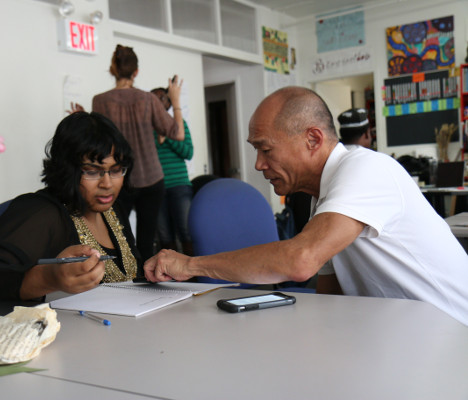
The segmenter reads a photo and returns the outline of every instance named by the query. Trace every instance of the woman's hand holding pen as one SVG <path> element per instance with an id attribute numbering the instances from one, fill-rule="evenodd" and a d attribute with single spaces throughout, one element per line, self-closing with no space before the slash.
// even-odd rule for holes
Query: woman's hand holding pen
<path id="1" fill-rule="evenodd" d="M 25 273 L 20 291 L 20 298 L 25 299 L 36 298 L 55 291 L 61 291 L 69 293 L 79 293 L 93 288 L 97 286 L 103 278 L 105 271 L 105 267 L 104 262 L 99 259 L 100 255 L 98 251 L 86 245 L 77 245 L 68 247 L 56 256 L 60 258 L 69 257 L 89 256 L 89 258 L 82 262 L 59 264 L 53 264 L 37 265 L 29 270 Z"/>
<path id="2" fill-rule="evenodd" d="M 59 254 L 56 258 L 69 257 L 90 256 L 86 261 L 73 263 L 50 265 L 53 275 L 52 277 L 57 286 L 56 290 L 60 290 L 69 293 L 79 293 L 90 289 L 98 285 L 104 276 L 105 268 L 104 262 L 99 260 L 100 253 L 96 250 L 84 245 L 69 246 Z"/>

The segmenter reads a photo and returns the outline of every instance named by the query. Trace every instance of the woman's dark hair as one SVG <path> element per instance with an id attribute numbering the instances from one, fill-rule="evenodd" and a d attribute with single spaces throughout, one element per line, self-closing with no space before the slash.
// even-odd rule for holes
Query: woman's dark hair
<path id="1" fill-rule="evenodd" d="M 46 156 L 43 162 L 42 180 L 53 195 L 57 196 L 60 201 L 65 204 L 71 213 L 82 214 L 86 208 L 86 204 L 80 192 L 79 188 L 82 172 L 81 167 L 85 157 L 94 162 L 100 163 L 113 152 L 113 156 L 117 164 L 128 169 L 124 182 L 126 186 L 133 164 L 133 156 L 129 144 L 111 120 L 98 113 L 76 112 L 63 119 L 59 124 L 53 137 L 48 143 L 45 150 Z"/>
<path id="2" fill-rule="evenodd" d="M 152 88 L 151 93 L 155 94 L 159 92 L 165 92 L 163 93 L 168 94 L 168 88 L 160 87 L 158 87 L 153 89 Z"/>
<path id="3" fill-rule="evenodd" d="M 122 46 L 118 44 L 113 54 L 111 65 L 109 71 L 117 80 L 122 78 L 131 79 L 133 74 L 138 68 L 138 59 L 135 53 L 131 47 Z"/>
<path id="4" fill-rule="evenodd" d="M 168 109 L 172 106 L 172 102 L 169 96 L 168 95 L 168 88 L 159 87 L 151 90 L 152 95 L 153 94 L 161 100 L 161 101 L 167 110 Z"/>

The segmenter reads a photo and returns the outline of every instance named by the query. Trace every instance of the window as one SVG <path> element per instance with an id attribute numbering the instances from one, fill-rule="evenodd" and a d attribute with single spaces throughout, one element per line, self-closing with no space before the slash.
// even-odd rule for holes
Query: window
<path id="1" fill-rule="evenodd" d="M 172 0 L 172 14 L 173 32 L 178 35 L 211 43 L 217 43 L 216 24 L 216 16 L 214 0 Z"/>
<path id="2" fill-rule="evenodd" d="M 160 30 L 167 31 L 167 26 L 165 4 L 164 0 L 139 0 L 135 1 L 121 0 L 109 0 L 109 8 L 110 18 L 113 19 L 146 27 Z"/>
<path id="3" fill-rule="evenodd" d="M 222 43 L 224 46 L 253 53 L 257 53 L 256 38 L 256 18 L 255 9 L 245 5 L 236 2 L 232 0 L 221 0 L 221 19 Z"/>

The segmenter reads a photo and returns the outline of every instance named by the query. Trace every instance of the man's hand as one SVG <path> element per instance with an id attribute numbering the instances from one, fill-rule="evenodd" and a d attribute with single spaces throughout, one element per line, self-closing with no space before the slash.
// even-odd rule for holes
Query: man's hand
<path id="1" fill-rule="evenodd" d="M 171 250 L 164 249 L 157 254 L 146 261 L 144 265 L 145 276 L 148 281 L 155 282 L 162 282 L 171 280 L 184 281 L 194 277 L 187 272 L 187 269 L 190 257 L 184 255 Z"/>

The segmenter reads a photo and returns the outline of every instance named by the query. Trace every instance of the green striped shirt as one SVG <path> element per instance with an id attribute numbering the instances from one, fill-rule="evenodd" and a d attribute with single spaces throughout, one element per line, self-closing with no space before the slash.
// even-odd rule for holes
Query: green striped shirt
<path id="1" fill-rule="evenodd" d="M 193 146 L 189 129 L 184 119 L 184 125 L 185 137 L 183 141 L 178 141 L 166 138 L 162 145 L 158 143 L 156 130 L 154 133 L 159 158 L 164 172 L 164 181 L 166 188 L 169 188 L 181 185 L 191 185 L 188 175 L 185 160 L 190 160 L 193 155 Z"/>

